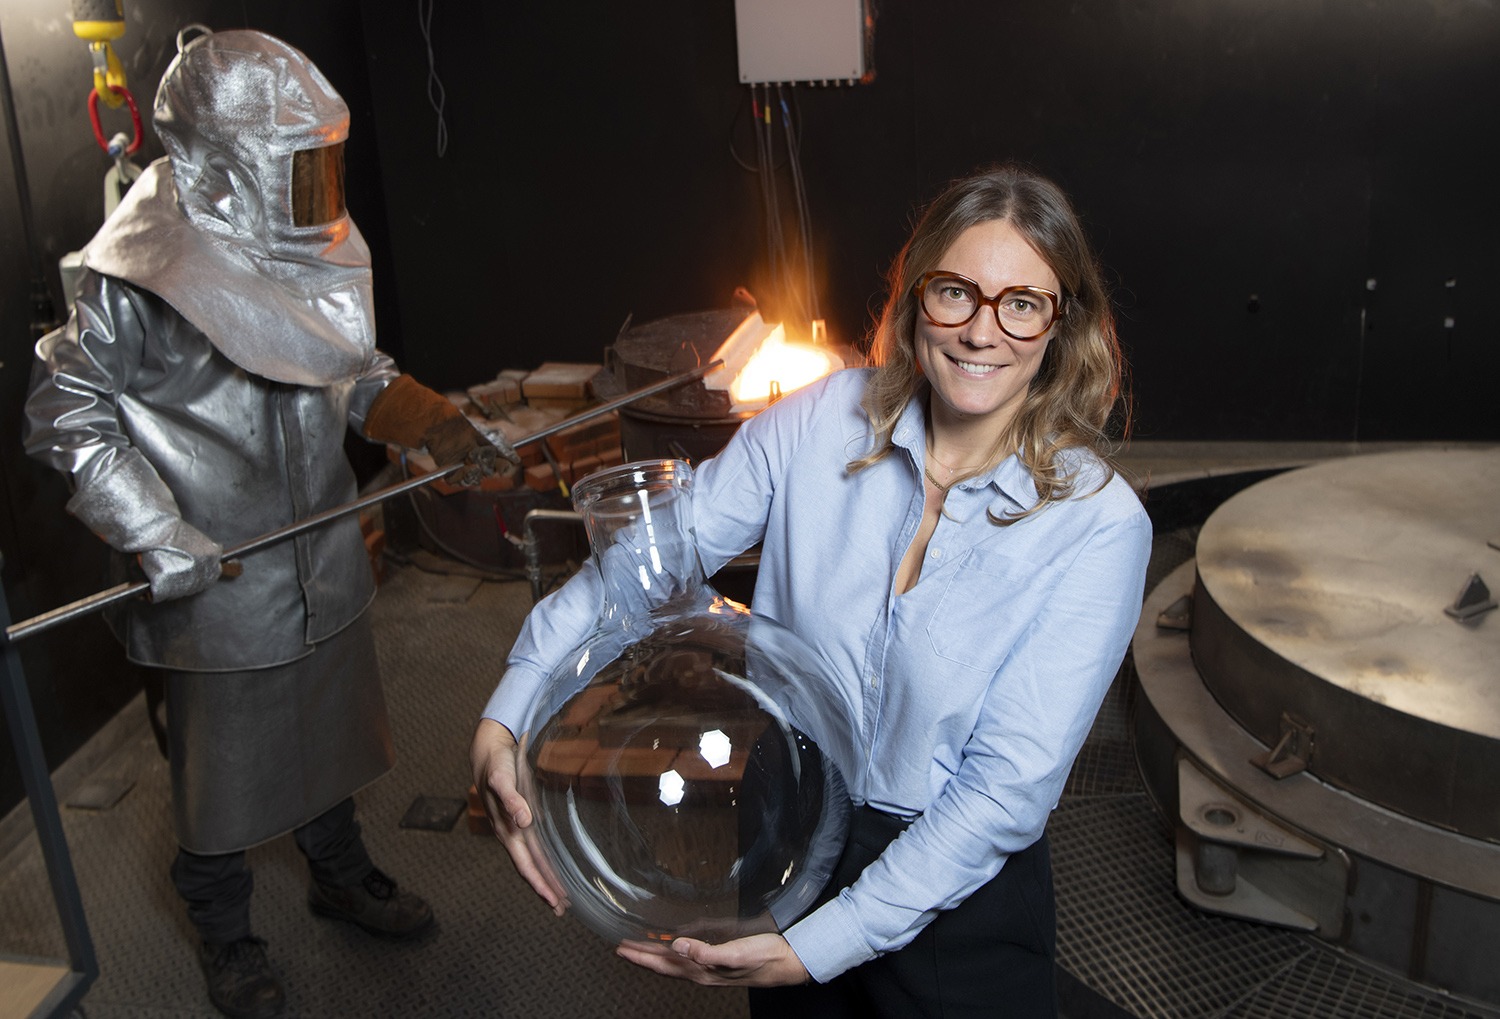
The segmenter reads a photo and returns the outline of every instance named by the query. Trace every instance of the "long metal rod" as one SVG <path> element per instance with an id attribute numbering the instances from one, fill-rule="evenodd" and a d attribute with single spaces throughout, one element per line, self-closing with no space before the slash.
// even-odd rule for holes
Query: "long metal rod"
<path id="1" fill-rule="evenodd" d="M 464 468 L 467 464 L 459 463 L 443 469 L 408 479 L 223 550 L 221 561 L 228 562 L 355 512 L 447 477 Z M 5 643 L 11 643 L 148 591 L 149 581 L 124 583 L 9 626 L 4 631 Z M 647 397 L 705 376 L 723 365 L 722 359 L 707 364 L 631 392 L 586 410 L 513 442 L 516 448 L 533 443 Z"/>

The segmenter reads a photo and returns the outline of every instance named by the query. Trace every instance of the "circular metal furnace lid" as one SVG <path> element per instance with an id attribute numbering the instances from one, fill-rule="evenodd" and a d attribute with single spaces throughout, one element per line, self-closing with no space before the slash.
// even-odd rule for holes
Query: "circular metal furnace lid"
<path id="1" fill-rule="evenodd" d="M 1325 780 L 1404 813 L 1472 835 L 1500 841 L 1500 803 L 1494 794 L 1494 776 L 1500 775 L 1500 612 L 1488 611 L 1462 622 L 1446 613 L 1475 572 L 1495 591 L 1500 585 L 1500 503 L 1500 449 L 1378 453 L 1319 464 L 1259 482 L 1225 502 L 1206 522 L 1199 537 L 1192 631 L 1193 658 L 1205 683 L 1234 718 L 1270 748 L 1294 729 L 1290 743 L 1305 742 L 1307 769 Z"/>

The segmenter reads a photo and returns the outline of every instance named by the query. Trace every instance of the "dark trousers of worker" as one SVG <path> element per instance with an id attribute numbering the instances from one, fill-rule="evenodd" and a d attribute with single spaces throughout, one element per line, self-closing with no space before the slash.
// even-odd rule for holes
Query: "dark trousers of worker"
<path id="1" fill-rule="evenodd" d="M 254 882 L 244 851 L 210 855 L 195 854 L 180 848 L 171 869 L 174 885 L 187 906 L 188 916 L 203 939 L 212 943 L 227 943 L 250 935 L 250 903 Z M 307 859 L 312 879 L 327 886 L 345 886 L 358 883 L 373 867 L 363 842 L 351 797 L 292 832 L 297 845 Z"/>
<path id="2" fill-rule="evenodd" d="M 1051 1019 L 1057 1015 L 1055 980 L 1055 902 L 1048 845 L 1045 835 L 1030 847 L 1008 858 L 1000 874 L 974 892 L 961 905 L 940 914 L 905 947 L 857 967 L 824 984 L 751 990 L 748 995 L 753 1019 L 905 1019 L 909 1017 Z M 904 829 L 907 822 L 864 806 L 854 810 L 849 840 L 824 899 L 849 885 Z"/>

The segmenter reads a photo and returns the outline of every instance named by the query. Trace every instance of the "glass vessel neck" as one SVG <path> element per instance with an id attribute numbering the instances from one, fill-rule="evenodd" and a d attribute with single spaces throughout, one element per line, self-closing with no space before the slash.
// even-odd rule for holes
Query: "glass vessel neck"
<path id="1" fill-rule="evenodd" d="M 691 495 L 693 468 L 680 459 L 630 462 L 589 475 L 574 486 L 573 501 L 587 528 L 594 563 L 603 583 L 602 620 L 628 625 L 674 608 L 696 608 L 710 595 L 695 545 Z"/>

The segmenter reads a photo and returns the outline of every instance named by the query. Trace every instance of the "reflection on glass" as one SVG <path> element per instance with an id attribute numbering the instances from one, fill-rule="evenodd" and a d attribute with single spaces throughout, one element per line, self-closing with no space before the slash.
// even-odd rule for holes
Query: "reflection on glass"
<path id="1" fill-rule="evenodd" d="M 678 461 L 661 461 L 615 468 L 578 482 L 574 502 L 584 514 L 606 594 L 599 627 L 556 671 L 537 699 L 522 738 L 521 784 L 537 815 L 529 836 L 581 920 L 609 941 L 694 935 L 716 941 L 786 927 L 806 910 L 828 879 L 846 836 L 849 806 L 846 775 L 857 758 L 849 728 L 852 713 L 841 703 L 817 653 L 789 630 L 717 595 L 703 580 L 691 542 L 688 490 L 692 469 Z"/>

